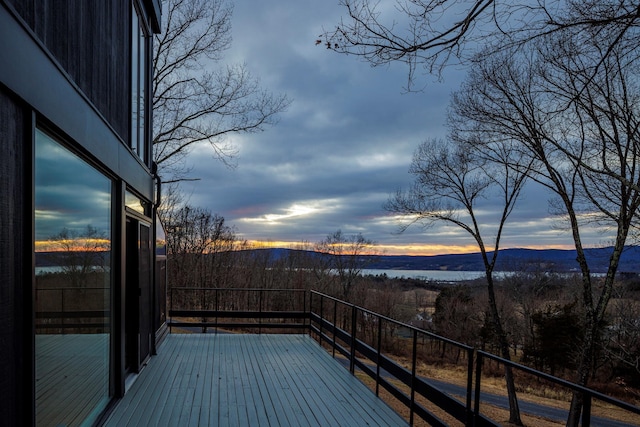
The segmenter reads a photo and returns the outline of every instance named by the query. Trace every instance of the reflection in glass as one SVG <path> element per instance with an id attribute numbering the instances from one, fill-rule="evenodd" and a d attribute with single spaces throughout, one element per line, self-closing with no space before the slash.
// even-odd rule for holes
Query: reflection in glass
<path id="1" fill-rule="evenodd" d="M 105 407 L 109 399 L 110 288 L 111 284 L 110 260 L 111 248 L 111 181 L 95 169 L 42 132 L 37 130 L 35 152 L 35 251 L 36 269 L 35 304 L 36 426 L 73 426 L 91 424 Z"/>
<path id="2" fill-rule="evenodd" d="M 150 210 L 149 203 L 141 199 L 128 191 L 125 191 L 125 206 L 135 211 L 144 215 L 148 216 Z"/>
<path id="3" fill-rule="evenodd" d="M 145 92 L 147 80 L 146 65 L 146 61 L 147 49 L 145 32 L 137 12 L 134 7 L 132 23 L 132 33 L 131 37 L 132 43 L 132 65 L 131 69 L 132 73 L 131 79 L 132 95 L 131 114 L 132 112 L 131 123 L 132 127 L 131 132 L 131 148 L 145 164 L 146 162 L 147 152 L 145 142 Z"/>
<path id="4" fill-rule="evenodd" d="M 167 273 L 166 268 L 167 264 L 166 249 L 166 233 L 158 216 L 156 216 L 156 234 L 155 251 L 156 255 L 155 276 L 155 286 L 157 287 L 156 300 L 156 316 L 154 325 L 157 330 L 162 324 L 166 322 L 166 277 Z"/>

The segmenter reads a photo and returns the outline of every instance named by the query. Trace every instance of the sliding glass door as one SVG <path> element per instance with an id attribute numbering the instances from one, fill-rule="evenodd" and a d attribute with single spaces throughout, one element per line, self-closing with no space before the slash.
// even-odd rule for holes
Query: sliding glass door
<path id="1" fill-rule="evenodd" d="M 112 247 L 112 180 L 42 131 L 37 131 L 35 146 L 35 310 L 36 426 L 71 426 L 90 425 L 104 409 L 110 398 L 110 370 L 111 298 L 112 278 L 111 269 Z"/>

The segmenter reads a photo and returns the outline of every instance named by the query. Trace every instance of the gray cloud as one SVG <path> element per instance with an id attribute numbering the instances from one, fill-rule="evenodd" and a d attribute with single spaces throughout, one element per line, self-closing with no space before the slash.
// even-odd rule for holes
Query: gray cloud
<path id="1" fill-rule="evenodd" d="M 427 138 L 446 135 L 445 118 L 450 93 L 455 90 L 464 76 L 463 70 L 448 69 L 441 83 L 429 75 L 424 78 L 426 85 L 423 92 L 407 94 L 402 90 L 408 70 L 400 64 L 374 68 L 356 58 L 338 55 L 314 43 L 324 26 L 328 28 L 338 21 L 342 10 L 333 2 L 290 0 L 267 2 L 254 0 L 236 3 L 233 22 L 234 46 L 227 56 L 230 61 L 244 62 L 259 77 L 264 86 L 277 93 L 287 93 L 294 101 L 277 126 L 258 134 L 233 136 L 230 141 L 239 149 L 238 168 L 232 171 L 216 161 L 203 149 L 196 150 L 191 157 L 193 172 L 201 181 L 183 185 L 183 190 L 190 195 L 189 203 L 211 209 L 236 226 L 241 237 L 252 240 L 317 242 L 339 228 L 348 234 L 360 232 L 366 237 L 386 245 L 423 244 L 440 245 L 439 252 L 447 252 L 446 246 L 474 245 L 473 241 L 459 229 L 443 226 L 426 229 L 415 226 L 401 235 L 397 234 L 397 223 L 381 208 L 390 193 L 411 183 L 411 178 L 407 171 L 414 149 Z M 531 189 L 513 214 L 505 235 L 505 247 L 523 247 L 570 244 L 570 235 L 550 227 L 547 205 L 548 194 L 539 189 Z M 588 237 L 594 241 L 601 238 L 594 234 Z"/>
<path id="2" fill-rule="evenodd" d="M 110 229 L 111 217 L 111 181 L 95 169 L 44 134 L 38 131 L 36 147 L 35 188 L 35 241 L 45 240 L 59 234 L 64 229 L 79 232 L 90 226 L 107 235 Z"/>

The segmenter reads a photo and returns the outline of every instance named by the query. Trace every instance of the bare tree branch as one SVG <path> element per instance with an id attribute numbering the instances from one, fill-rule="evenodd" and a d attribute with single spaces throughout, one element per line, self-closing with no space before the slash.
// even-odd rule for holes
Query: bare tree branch
<path id="1" fill-rule="evenodd" d="M 536 165 L 529 176 L 555 193 L 559 202 L 557 206 L 568 220 L 582 274 L 581 291 L 585 330 L 578 360 L 577 382 L 587 384 L 592 367 L 595 340 L 604 318 L 622 253 L 640 207 L 640 173 L 638 163 L 640 104 L 637 89 L 638 82 L 637 61 L 615 46 L 603 60 L 600 39 L 572 38 L 570 33 L 559 33 L 539 41 L 531 51 L 520 50 L 488 56 L 477 62 L 464 86 L 454 97 L 457 131 L 479 133 L 478 145 L 482 147 L 510 141 Z M 582 239 L 584 225 L 592 222 L 615 231 L 606 278 L 597 283 L 591 274 Z M 581 405 L 580 396 L 575 395 L 568 425 L 576 425 Z"/>
<path id="2" fill-rule="evenodd" d="M 153 131 L 154 159 L 161 169 L 166 180 L 179 181 L 188 178 L 189 171 L 185 165 L 184 159 L 196 145 L 209 144 L 213 158 L 232 168 L 238 151 L 229 141 L 228 136 L 235 134 L 258 132 L 277 122 L 277 116 L 291 103 L 285 95 L 274 95 L 260 87 L 259 80 L 251 75 L 245 64 L 220 66 L 224 54 L 231 45 L 231 30 L 232 4 L 226 0 L 164 0 L 163 32 L 156 36 L 154 47 L 153 94 L 154 123 Z"/>
<path id="3" fill-rule="evenodd" d="M 607 41 L 602 53 L 602 59 L 606 58 L 614 47 L 624 45 L 630 54 L 637 55 L 635 47 L 640 19 L 640 4 L 634 0 L 561 0 L 539 1 L 479 0 L 468 2 L 457 0 L 395 0 L 393 9 L 388 3 L 371 0 L 340 0 L 348 14 L 334 28 L 323 33 L 320 40 L 327 48 L 340 53 L 358 56 L 375 66 L 401 61 L 408 65 L 408 90 L 414 85 L 418 68 L 423 67 L 429 73 L 441 73 L 445 67 L 453 61 L 466 61 L 473 56 L 478 47 L 491 46 L 494 52 L 526 45 L 542 37 L 563 32 L 582 34 L 586 37 L 595 36 Z"/>
<path id="4" fill-rule="evenodd" d="M 500 144 L 481 146 L 473 143 L 475 136 L 471 132 L 465 140 L 459 131 L 453 141 L 432 140 L 424 142 L 416 151 L 409 171 L 414 177 L 414 185 L 406 192 L 397 192 L 385 205 L 386 210 L 409 218 L 414 222 L 419 222 L 427 226 L 440 222 L 453 224 L 471 235 L 477 244 L 484 263 L 491 322 L 498 337 L 502 357 L 510 359 L 509 345 L 503 323 L 497 306 L 493 274 L 498 257 L 503 230 L 523 187 L 532 163 L 515 150 L 512 145 Z M 522 425 L 513 377 L 510 369 L 506 369 L 511 424 Z M 481 218 L 481 201 L 495 189 L 503 204 L 494 218 L 488 219 Z M 494 242 L 487 248 L 487 239 Z M 487 150 L 478 150 L 484 146 Z"/>

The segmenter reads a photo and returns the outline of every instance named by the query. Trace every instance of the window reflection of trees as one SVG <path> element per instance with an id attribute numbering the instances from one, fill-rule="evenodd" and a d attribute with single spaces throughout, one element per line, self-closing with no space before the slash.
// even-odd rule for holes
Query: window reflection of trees
<path id="1" fill-rule="evenodd" d="M 51 263 L 55 266 L 69 279 L 68 281 L 73 287 L 77 287 L 84 283 L 89 281 L 90 273 L 103 273 L 108 271 L 110 242 L 106 233 L 88 225 L 81 231 L 72 230 L 65 227 L 57 234 L 49 238 L 51 252 L 47 255 Z"/>
<path id="2" fill-rule="evenodd" d="M 101 231 L 90 225 L 80 230 L 70 229 L 65 227 L 57 234 L 48 238 L 44 246 L 47 251 L 42 254 L 42 258 L 50 268 L 47 272 L 36 275 L 37 305 L 36 311 L 37 325 L 40 333 L 108 333 L 109 317 L 109 302 L 108 298 L 110 285 L 110 240 L 106 231 Z"/>
<path id="3" fill-rule="evenodd" d="M 35 150 L 35 186 L 34 190 L 35 210 L 35 311 L 36 425 L 79 425 L 83 420 L 89 425 L 109 401 L 109 349 L 111 326 L 111 227 L 112 181 L 89 164 L 42 132 L 37 131 Z"/>

